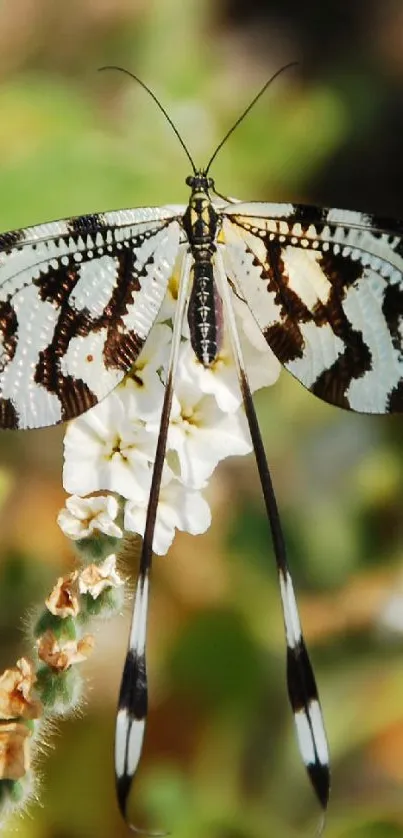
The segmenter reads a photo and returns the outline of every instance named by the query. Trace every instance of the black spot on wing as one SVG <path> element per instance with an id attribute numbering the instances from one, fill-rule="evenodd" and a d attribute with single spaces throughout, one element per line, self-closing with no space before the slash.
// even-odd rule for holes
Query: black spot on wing
<path id="1" fill-rule="evenodd" d="M 307 770 L 313 787 L 316 793 L 320 803 L 323 809 L 326 810 L 329 802 L 330 786 L 330 772 L 328 764 L 323 764 L 316 760 L 315 763 L 310 763 L 306 765 Z"/>
<path id="2" fill-rule="evenodd" d="M 115 368 L 115 369 L 128 371 L 138 356 L 144 344 L 144 340 L 139 335 L 133 331 L 120 332 L 116 325 L 108 327 L 108 337 L 104 344 L 103 352 L 103 356 L 106 368 L 110 369 Z"/>
<path id="3" fill-rule="evenodd" d="M 301 640 L 295 648 L 287 647 L 287 682 L 289 698 L 293 711 L 297 712 L 308 707 L 311 700 L 318 700 L 317 688 L 311 663 L 304 643 Z"/>
<path id="4" fill-rule="evenodd" d="M 147 681 L 145 656 L 136 654 L 129 650 L 126 657 L 123 673 L 120 691 L 118 706 L 120 710 L 125 709 L 131 719 L 142 720 L 146 718 L 148 709 L 148 704 Z"/>
<path id="5" fill-rule="evenodd" d="M 286 221 L 292 226 L 293 224 L 300 223 L 303 230 L 312 225 L 316 226 L 323 226 L 327 221 L 328 210 L 323 209 L 319 207 L 312 206 L 301 204 L 294 204 L 294 214 L 287 217 Z"/>
<path id="6" fill-rule="evenodd" d="M 355 329 L 345 313 L 343 306 L 343 301 L 350 287 L 360 282 L 365 282 L 366 278 L 360 261 L 345 257 L 338 254 L 324 253 L 321 259 L 320 266 L 332 286 L 327 303 L 319 306 L 315 312 L 315 323 L 322 324 L 329 323 L 334 333 L 344 344 L 345 349 L 329 368 L 323 371 L 310 388 L 311 392 L 320 398 L 330 403 L 346 409 L 350 409 L 347 392 L 351 382 L 364 376 L 372 367 L 373 360 L 371 352 L 360 331 Z"/>
<path id="7" fill-rule="evenodd" d="M 371 233 L 376 236 L 380 236 L 386 233 L 387 234 L 398 235 L 403 236 L 403 221 L 370 213 L 365 215 L 367 222 L 371 227 Z"/>
<path id="8" fill-rule="evenodd" d="M 62 374 L 60 366 L 61 360 L 66 353 L 71 339 L 77 336 L 86 336 L 94 330 L 94 322 L 85 310 L 78 312 L 72 309 L 66 301 L 60 310 L 51 342 L 45 349 L 40 351 L 34 375 L 34 381 L 45 388 L 49 392 L 56 395 L 61 403 L 62 421 L 70 419 L 81 414 L 97 403 L 97 399 L 88 386 L 81 379 Z"/>
<path id="9" fill-rule="evenodd" d="M 126 247 L 116 253 L 117 265 L 116 283 L 110 301 L 104 311 L 105 324 L 107 328 L 107 338 L 104 345 L 103 354 L 105 365 L 109 370 L 113 368 L 127 370 L 134 362 L 141 350 L 144 340 L 133 331 L 128 331 L 123 322 L 123 317 L 134 303 L 136 294 L 141 288 L 140 276 L 146 276 L 147 268 L 154 262 L 154 257 L 150 256 L 146 264 L 140 272 L 135 269 L 134 250 L 130 247 Z"/>
<path id="10" fill-rule="evenodd" d="M 344 256 L 340 254 L 335 254 L 330 250 L 321 252 L 319 265 L 332 287 L 332 293 L 341 300 L 344 298 L 346 290 L 362 276 L 363 270 L 362 265 L 358 259 L 355 260 L 348 256 Z"/>
<path id="11" fill-rule="evenodd" d="M 395 387 L 391 391 L 388 396 L 386 407 L 386 412 L 395 413 L 403 413 L 403 378 L 401 378 Z"/>
<path id="12" fill-rule="evenodd" d="M 34 378 L 35 383 L 45 388 L 48 392 L 57 396 L 61 405 L 61 421 L 67 421 L 83 413 L 99 402 L 95 395 L 82 379 L 62 374 L 60 367 L 60 359 L 64 355 L 59 344 L 59 351 L 56 352 L 55 336 L 52 343 L 44 350 L 39 353 L 39 358 L 36 366 Z"/>
<path id="13" fill-rule="evenodd" d="M 289 285 L 289 278 L 286 271 L 283 257 L 284 253 L 284 246 L 278 242 L 267 240 L 266 242 L 268 261 L 262 272 L 262 278 L 268 279 L 267 290 L 275 294 L 275 303 L 279 307 L 284 323 L 289 320 L 295 323 L 300 322 L 307 322 L 312 319 L 312 315 L 310 311 L 300 298 Z"/>
<path id="14" fill-rule="evenodd" d="M 4 429 L 18 429 L 19 425 L 19 417 L 16 409 L 10 398 L 6 398 L 0 397 L 0 427 Z"/>
<path id="15" fill-rule="evenodd" d="M 95 233 L 102 228 L 106 227 L 107 223 L 104 216 L 99 213 L 94 213 L 75 217 L 70 219 L 67 223 L 68 230 L 71 235 L 82 235 Z"/>
<path id="16" fill-rule="evenodd" d="M 116 791 L 117 799 L 120 811 L 125 819 L 126 816 L 126 811 L 128 798 L 130 791 L 133 777 L 125 773 L 120 776 L 116 776 Z"/>
<path id="17" fill-rule="evenodd" d="M 18 339 L 18 320 L 14 309 L 9 301 L 0 301 L 0 331 L 2 347 L 2 351 L 0 354 L 0 374 L 13 358 L 17 347 Z"/>
<path id="18" fill-rule="evenodd" d="M 280 362 L 283 364 L 297 359 L 303 357 L 304 343 L 301 332 L 296 324 L 289 320 L 285 324 L 277 323 L 270 326 L 263 330 L 263 334 L 268 344 Z"/>
<path id="19" fill-rule="evenodd" d="M 4 251 L 9 252 L 17 245 L 24 242 L 25 236 L 24 231 L 21 229 L 13 231 L 7 232 L 0 234 L 0 252 Z"/>
<path id="20" fill-rule="evenodd" d="M 60 262 L 58 269 L 50 265 L 45 270 L 41 270 L 39 278 L 32 282 L 37 286 L 39 295 L 41 300 L 53 303 L 58 307 L 62 306 L 68 299 L 79 278 L 79 267 L 71 255 L 66 266 Z"/>
<path id="21" fill-rule="evenodd" d="M 354 330 L 346 317 L 345 319 L 345 327 L 340 335 L 345 345 L 345 350 L 328 369 L 323 371 L 309 389 L 313 394 L 330 403 L 345 409 L 350 409 L 347 391 L 352 381 L 361 377 L 372 368 L 372 355 L 360 332 Z"/>
<path id="22" fill-rule="evenodd" d="M 384 296 L 382 307 L 382 312 L 387 323 L 394 347 L 400 355 L 400 358 L 403 363 L 403 342 L 402 338 L 403 312 L 403 281 L 402 284 L 393 283 L 386 286 Z"/>
<path id="23" fill-rule="evenodd" d="M 275 303 L 278 307 L 280 318 L 279 322 L 267 327 L 263 333 L 267 342 L 282 364 L 303 356 L 304 341 L 297 322 L 307 322 L 311 317 L 310 312 L 295 293 L 289 287 L 282 255 L 283 249 L 279 242 L 266 240 L 268 260 L 264 266 L 255 258 L 253 263 L 260 266 L 262 280 L 267 281 L 267 291 L 275 294 Z"/>
<path id="24" fill-rule="evenodd" d="M 61 410 L 62 414 L 61 421 L 66 421 L 85 412 L 98 403 L 98 399 L 85 382 L 78 378 L 66 375 L 60 375 L 55 392 L 56 392 L 61 402 Z"/>

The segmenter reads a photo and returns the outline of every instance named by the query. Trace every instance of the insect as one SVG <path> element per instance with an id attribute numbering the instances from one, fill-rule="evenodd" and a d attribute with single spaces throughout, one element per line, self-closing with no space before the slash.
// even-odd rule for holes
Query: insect
<path id="1" fill-rule="evenodd" d="M 175 263 L 181 257 L 181 271 L 171 350 L 137 584 L 130 637 L 119 696 L 115 745 L 117 797 L 122 814 L 126 817 L 128 796 L 141 753 L 147 711 L 146 626 L 153 539 L 177 362 L 184 318 L 188 317 L 192 346 L 200 365 L 212 366 L 221 347 L 224 318 L 227 324 L 271 531 L 279 582 L 287 645 L 287 681 L 301 755 L 321 807 L 326 811 L 330 785 L 328 749 L 316 683 L 303 638 L 274 491 L 248 383 L 232 305 L 233 294 L 245 301 L 267 342 L 283 365 L 312 393 L 327 402 L 346 409 L 377 414 L 403 411 L 403 224 L 351 211 L 327 210 L 298 204 L 246 203 L 225 199 L 217 192 L 209 170 L 219 150 L 273 79 L 267 82 L 221 142 L 206 167 L 198 170 L 169 116 L 148 87 L 134 76 L 155 100 L 173 128 L 193 168 L 186 182 L 190 190 L 188 206 L 145 207 L 76 217 L 0 234 L 0 425 L 4 428 L 37 428 L 73 419 L 99 402 L 121 381 L 137 358 L 162 304 Z"/>

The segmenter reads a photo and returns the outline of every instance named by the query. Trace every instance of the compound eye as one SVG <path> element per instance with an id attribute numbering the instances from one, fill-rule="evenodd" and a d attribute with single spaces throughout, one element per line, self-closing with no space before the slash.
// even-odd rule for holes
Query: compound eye
<path id="1" fill-rule="evenodd" d="M 208 178 L 207 181 L 207 186 L 209 189 L 213 189 L 214 187 L 214 180 L 212 178 Z"/>
<path id="2" fill-rule="evenodd" d="M 193 176 L 190 176 L 186 177 L 186 185 L 190 186 L 191 188 L 194 184 L 194 178 Z"/>

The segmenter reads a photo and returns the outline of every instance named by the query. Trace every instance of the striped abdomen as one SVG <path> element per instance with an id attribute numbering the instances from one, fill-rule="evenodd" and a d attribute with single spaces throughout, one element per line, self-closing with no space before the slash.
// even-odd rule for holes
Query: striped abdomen
<path id="1" fill-rule="evenodd" d="M 217 291 L 214 279 L 212 262 L 209 258 L 196 260 L 193 267 L 193 285 L 189 303 L 188 316 L 192 347 L 198 360 L 206 367 L 211 365 L 215 360 L 220 350 L 222 343 L 223 321 L 222 301 Z"/>

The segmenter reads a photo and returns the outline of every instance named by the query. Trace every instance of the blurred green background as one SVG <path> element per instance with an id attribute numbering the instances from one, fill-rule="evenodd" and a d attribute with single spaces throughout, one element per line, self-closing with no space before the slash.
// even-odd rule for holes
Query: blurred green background
<path id="1" fill-rule="evenodd" d="M 116 63 L 139 74 L 156 92 L 178 126 L 196 161 L 203 165 L 227 129 L 266 79 L 283 64 L 296 59 L 301 63 L 274 84 L 220 154 L 212 171 L 220 192 L 245 199 L 294 200 L 403 216 L 403 3 L 396 0 L 172 0 L 3 0 L 0 6 L 0 229 L 6 229 L 85 212 L 186 200 L 187 159 L 155 105 L 135 83 L 120 74 L 96 73 L 101 64 Z M 236 838 L 314 836 L 319 812 L 298 757 L 284 683 L 284 640 L 272 553 L 252 457 L 224 463 L 208 488 L 214 523 L 205 537 L 178 536 L 168 557 L 155 561 L 150 621 L 149 660 L 151 704 L 144 756 L 134 790 L 133 813 L 136 824 L 169 829 L 175 838 Z M 258 396 L 257 403 L 285 529 L 306 634 L 317 673 L 333 759 L 333 788 L 326 834 L 331 838 L 388 838 L 403 835 L 403 435 L 400 417 L 374 418 L 350 415 L 320 403 L 284 373 L 278 385 Z M 41 767 L 41 804 L 3 833 L 28 838 L 102 838 L 127 835 L 114 802 L 112 751 L 115 707 L 128 630 L 128 618 L 119 618 L 97 631 L 97 651 L 84 669 L 88 685 L 82 716 L 60 724 Z M 44 598 L 58 575 L 72 568 L 72 551 L 54 521 L 64 499 L 61 482 L 63 428 L 0 436 L 0 574 L 1 668 L 12 664 L 24 649 L 23 616 Z"/>

